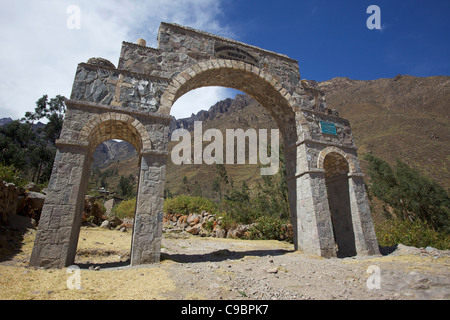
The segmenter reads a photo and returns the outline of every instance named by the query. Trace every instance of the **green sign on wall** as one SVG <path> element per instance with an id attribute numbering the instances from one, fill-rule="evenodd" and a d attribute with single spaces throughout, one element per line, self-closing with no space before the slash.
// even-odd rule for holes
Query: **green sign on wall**
<path id="1" fill-rule="evenodd" d="M 321 132 L 327 134 L 337 135 L 336 128 L 335 124 L 330 122 L 320 121 Z"/>

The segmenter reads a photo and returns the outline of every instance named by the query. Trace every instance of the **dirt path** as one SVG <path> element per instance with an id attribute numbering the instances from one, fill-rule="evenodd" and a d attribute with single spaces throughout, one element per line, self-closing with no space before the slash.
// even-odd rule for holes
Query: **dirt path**
<path id="1" fill-rule="evenodd" d="M 181 299 L 190 295 L 203 299 L 450 299 L 450 259 L 448 253 L 436 250 L 428 251 L 401 246 L 389 256 L 345 258 L 347 259 L 325 259 L 293 251 L 293 246 L 287 243 L 276 241 L 251 241 L 209 238 L 189 238 L 184 240 L 164 239 L 164 258 L 163 265 L 177 284 L 177 293 L 173 297 Z M 379 282 L 375 279 L 379 274 Z"/>
<path id="2" fill-rule="evenodd" d="M 76 273 L 68 273 L 68 269 L 54 270 L 26 267 L 35 234 L 33 229 L 23 236 L 21 250 L 0 263 L 0 299 L 196 299 L 219 300 L 236 299 L 240 300 L 279 299 L 288 300 L 325 299 L 450 299 L 450 255 L 448 251 L 441 251 L 430 248 L 426 250 L 402 246 L 389 255 L 338 259 L 325 259 L 293 251 L 292 244 L 276 241 L 253 241 L 196 237 L 185 234 L 165 234 L 162 245 L 162 260 L 160 264 L 136 267 L 126 266 L 132 234 L 96 228 L 83 228 L 80 234 L 79 251 L 76 262 L 81 268 L 79 272 L 81 289 L 68 289 L 67 280 Z"/>

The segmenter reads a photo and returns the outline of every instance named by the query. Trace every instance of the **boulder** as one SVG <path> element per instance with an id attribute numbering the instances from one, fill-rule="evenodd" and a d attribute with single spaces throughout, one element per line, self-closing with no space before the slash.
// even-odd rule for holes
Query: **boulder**
<path id="1" fill-rule="evenodd" d="M 199 223 L 201 218 L 198 214 L 194 213 L 192 214 L 191 212 L 187 218 L 187 223 L 191 226 L 193 226 Z"/>
<path id="2" fill-rule="evenodd" d="M 186 215 L 184 215 L 180 217 L 177 222 L 177 226 L 183 229 L 187 227 L 188 225 L 187 218 L 189 217 Z"/>
<path id="3" fill-rule="evenodd" d="M 0 181 L 0 213 L 1 211 L 0 219 L 0 223 L 6 224 L 8 218 L 8 214 L 16 214 L 17 210 L 17 201 L 19 194 L 19 192 L 15 185 L 11 183 L 7 183 L 3 181 Z"/>
<path id="4" fill-rule="evenodd" d="M 108 219 L 108 220 L 111 228 L 115 228 L 121 226 L 123 223 L 123 221 L 117 217 L 114 216 Z"/>
<path id="5" fill-rule="evenodd" d="M 46 196 L 45 195 L 38 192 L 30 191 L 26 193 L 26 195 L 27 201 L 31 209 L 36 210 L 42 210 Z"/>
<path id="6" fill-rule="evenodd" d="M 13 228 L 16 229 L 23 230 L 31 228 L 36 228 L 37 226 L 36 220 L 30 217 L 27 217 L 15 214 L 9 214 L 8 217 L 8 225 Z"/>
<path id="7" fill-rule="evenodd" d="M 102 222 L 100 226 L 102 228 L 106 229 L 110 229 L 110 222 L 107 220 L 106 220 Z"/>
<path id="8" fill-rule="evenodd" d="M 41 190 L 35 183 L 31 182 L 29 182 L 25 187 L 26 190 L 33 192 L 41 192 Z"/>
<path id="9" fill-rule="evenodd" d="M 213 230 L 213 236 L 217 237 L 218 238 L 225 238 L 227 234 L 224 229 L 221 228 L 220 225 L 216 225 Z"/>
<path id="10" fill-rule="evenodd" d="M 104 206 L 106 210 L 105 214 L 107 215 L 105 216 L 110 216 L 112 211 L 112 209 L 114 205 L 115 200 L 114 199 L 110 199 L 104 202 Z"/>
<path id="11" fill-rule="evenodd" d="M 255 225 L 253 224 L 249 224 L 251 225 L 239 225 L 228 230 L 226 238 L 242 238 L 247 231 Z"/>
<path id="12" fill-rule="evenodd" d="M 194 235 L 198 235 L 199 234 L 201 229 L 202 229 L 202 225 L 203 224 L 199 223 L 195 225 L 186 229 L 186 232 L 190 233 Z"/>

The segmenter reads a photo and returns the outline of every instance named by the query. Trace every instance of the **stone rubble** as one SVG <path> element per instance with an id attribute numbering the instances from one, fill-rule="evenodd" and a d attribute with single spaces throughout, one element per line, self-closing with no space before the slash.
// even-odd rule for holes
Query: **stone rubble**
<path id="1" fill-rule="evenodd" d="M 201 214 L 191 213 L 187 215 L 175 214 L 165 214 L 163 218 L 163 230 L 171 234 L 186 232 L 192 235 L 204 237 L 231 238 L 237 239 L 242 238 L 248 238 L 249 230 L 256 226 L 256 223 L 248 224 L 242 224 L 233 226 L 226 231 L 222 223 L 222 217 L 203 211 Z M 293 238 L 290 234 L 293 228 L 289 225 L 285 228 L 286 232 L 285 238 Z"/>

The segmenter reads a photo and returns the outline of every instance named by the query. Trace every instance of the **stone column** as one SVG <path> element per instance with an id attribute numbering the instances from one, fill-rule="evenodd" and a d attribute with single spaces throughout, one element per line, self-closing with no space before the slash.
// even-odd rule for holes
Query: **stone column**
<path id="1" fill-rule="evenodd" d="M 295 180 L 296 194 L 296 225 L 297 233 L 294 232 L 295 239 L 294 240 L 296 249 L 324 257 L 336 257 L 336 251 L 330 211 L 328 201 L 324 170 L 320 169 L 313 169 L 309 167 L 307 147 L 304 143 L 297 147 L 297 160 Z"/>
<path id="2" fill-rule="evenodd" d="M 135 217 L 132 244 L 131 261 L 131 265 L 155 263 L 160 261 L 160 256 L 162 233 L 163 207 L 164 201 L 164 189 L 167 153 L 159 153 L 156 151 L 142 155 L 141 160 L 139 182 Z"/>
<path id="3" fill-rule="evenodd" d="M 87 187 L 89 166 L 89 161 L 86 156 L 87 146 L 62 145 L 58 145 L 58 150 L 56 154 L 53 168 L 43 209 L 41 215 L 33 249 L 30 260 L 30 265 L 35 266 L 52 267 L 59 268 L 66 267 L 74 263 L 81 223 L 83 204 L 84 206 L 84 195 Z"/>
<path id="4" fill-rule="evenodd" d="M 370 255 L 379 254 L 379 248 L 374 228 L 368 200 L 363 177 L 365 176 L 360 173 L 348 173 L 350 204 L 352 216 L 353 227 L 355 234 L 355 243 L 357 254 Z"/>
<path id="5" fill-rule="evenodd" d="M 298 234 L 298 245 L 301 250 L 327 258 L 336 256 L 336 251 L 331 218 L 326 189 L 325 178 L 324 172 L 314 170 L 305 173 L 297 178 L 297 212 L 298 218 L 297 222 Z"/>

